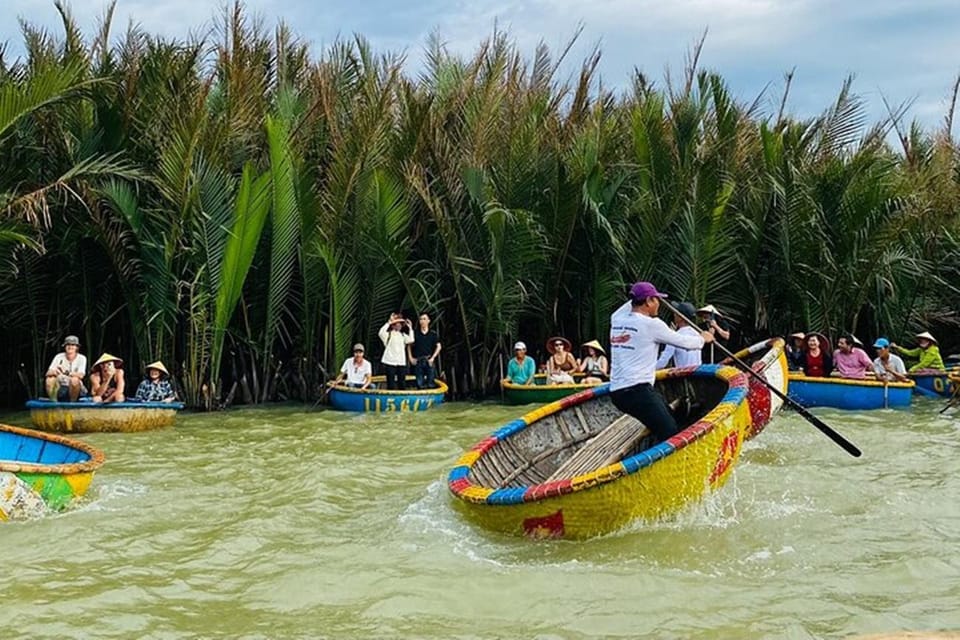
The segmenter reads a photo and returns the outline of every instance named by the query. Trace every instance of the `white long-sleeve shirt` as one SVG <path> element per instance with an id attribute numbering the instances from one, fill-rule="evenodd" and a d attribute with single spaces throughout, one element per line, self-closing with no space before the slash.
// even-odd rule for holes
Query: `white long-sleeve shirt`
<path id="1" fill-rule="evenodd" d="M 611 346 L 611 391 L 643 383 L 654 383 L 658 349 L 660 344 L 674 345 L 683 349 L 701 349 L 704 343 L 700 334 L 692 335 L 673 331 L 660 319 L 632 312 L 632 301 L 628 301 L 611 314 L 610 342 Z"/>
<path id="2" fill-rule="evenodd" d="M 667 344 L 656 363 L 655 367 L 657 370 L 667 367 L 672 357 L 674 361 L 673 367 L 678 367 L 699 366 L 702 362 L 702 352 L 700 348 L 692 349 L 687 349 L 679 348 L 671 344 Z M 681 334 L 699 336 L 700 332 L 688 325 L 685 325 L 676 331 Z"/>
<path id="3" fill-rule="evenodd" d="M 381 361 L 384 365 L 401 366 L 405 366 L 407 362 L 406 345 L 414 343 L 414 337 L 412 332 L 404 333 L 400 331 L 389 331 L 390 322 L 389 321 L 381 327 L 378 333 L 379 337 L 384 345 L 384 351 Z"/>

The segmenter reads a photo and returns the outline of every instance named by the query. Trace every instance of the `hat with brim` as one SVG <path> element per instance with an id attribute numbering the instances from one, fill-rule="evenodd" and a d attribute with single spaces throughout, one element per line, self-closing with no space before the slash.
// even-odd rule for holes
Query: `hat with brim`
<path id="1" fill-rule="evenodd" d="M 597 340 L 592 340 L 582 345 L 582 348 L 592 348 L 601 353 L 605 353 L 605 351 Z"/>
<path id="2" fill-rule="evenodd" d="M 123 360 L 120 358 L 112 355 L 108 353 L 104 353 L 92 366 L 97 367 L 108 362 L 114 362 L 117 368 L 121 368 L 123 364 Z"/>
<path id="3" fill-rule="evenodd" d="M 716 307 L 711 304 L 709 304 L 697 309 L 697 314 L 713 314 L 717 316 L 722 317 L 723 315 Z"/>
<path id="4" fill-rule="evenodd" d="M 889 348 L 890 344 L 889 340 L 883 337 L 878 337 L 872 346 L 877 349 L 882 348 Z"/>
<path id="5" fill-rule="evenodd" d="M 935 344 L 938 344 L 938 341 L 928 332 L 923 332 L 915 335 L 918 340 L 921 339 L 925 339 Z"/>
<path id="6" fill-rule="evenodd" d="M 354 353 L 358 351 L 361 352 L 365 352 L 365 349 L 363 344 L 361 343 L 357 343 L 353 345 L 353 349 L 352 350 Z"/>
<path id="7" fill-rule="evenodd" d="M 65 337 L 62 347 L 65 347 L 69 345 L 80 346 L 80 342 L 78 337 L 74 335 L 69 335 Z"/>
<path id="8" fill-rule="evenodd" d="M 162 362 L 163 361 L 157 361 L 150 364 L 146 365 L 145 369 L 148 371 L 151 369 L 155 369 L 168 377 L 170 375 L 168 371 Z"/>
<path id="9" fill-rule="evenodd" d="M 572 344 L 567 338 L 556 336 L 549 339 L 546 344 L 546 347 L 549 353 L 551 354 L 555 353 L 555 348 L 554 343 L 558 341 L 564 343 L 565 350 L 569 352 L 572 348 Z"/>
<path id="10" fill-rule="evenodd" d="M 803 332 L 795 332 L 791 334 L 790 333 L 789 337 L 798 339 L 802 340 L 806 338 L 806 334 Z"/>

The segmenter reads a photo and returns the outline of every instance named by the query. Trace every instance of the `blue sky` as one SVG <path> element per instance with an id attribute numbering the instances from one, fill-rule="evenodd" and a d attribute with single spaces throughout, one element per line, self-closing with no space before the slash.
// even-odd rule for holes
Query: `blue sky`
<path id="1" fill-rule="evenodd" d="M 606 86 L 623 87 L 635 66 L 659 81 L 668 67 L 678 74 L 688 51 L 705 29 L 709 30 L 700 66 L 721 72 L 739 98 L 752 101 L 768 84 L 765 108 L 773 112 L 782 92 L 784 72 L 796 68 L 788 110 L 799 116 L 814 116 L 832 103 L 846 75 L 855 74 L 854 90 L 866 99 L 874 120 L 884 115 L 883 96 L 893 105 L 913 101 L 907 118 L 916 118 L 929 127 L 940 125 L 946 112 L 950 90 L 960 68 L 960 0 L 520 0 L 412 0 L 246 0 L 247 7 L 271 26 L 282 18 L 317 52 L 341 35 L 364 34 L 376 49 L 405 52 L 411 74 L 419 70 L 427 34 L 436 29 L 452 51 L 469 54 L 496 24 L 509 31 L 524 52 L 531 54 L 541 39 L 558 52 L 582 24 L 583 31 L 563 72 L 570 74 L 597 43 L 604 53 L 600 68 Z M 175 37 L 210 25 L 223 4 L 220 0 L 118 0 L 113 33 L 120 34 L 131 20 L 149 31 Z M 8 41 L 8 55 L 22 52 L 17 17 L 58 31 L 58 19 L 52 0 L 0 0 L 0 42 Z M 72 0 L 68 4 L 87 35 L 92 33 L 107 4 L 102 0 Z"/>

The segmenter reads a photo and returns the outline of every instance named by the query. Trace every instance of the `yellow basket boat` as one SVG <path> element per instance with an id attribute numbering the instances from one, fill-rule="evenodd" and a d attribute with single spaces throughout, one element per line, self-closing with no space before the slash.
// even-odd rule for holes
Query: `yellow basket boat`
<path id="1" fill-rule="evenodd" d="M 484 527 L 504 533 L 531 536 L 582 539 L 614 531 L 636 519 L 655 519 L 677 511 L 723 485 L 737 462 L 743 441 L 763 428 L 753 421 L 769 421 L 773 407 L 768 389 L 753 396 L 769 409 L 750 411 L 748 374 L 728 366 L 706 365 L 698 367 L 658 371 L 656 389 L 673 406 L 680 406 L 679 422 L 686 427 L 674 437 L 648 448 L 635 435 L 645 431 L 637 421 L 615 409 L 609 397 L 608 383 L 553 402 L 512 421 L 462 455 L 448 476 L 448 485 L 465 517 Z M 616 452 L 617 460 L 605 461 L 585 472 L 569 474 L 565 471 L 597 441 L 599 433 L 624 433 L 627 449 Z M 787 376 L 779 374 L 783 392 Z"/>

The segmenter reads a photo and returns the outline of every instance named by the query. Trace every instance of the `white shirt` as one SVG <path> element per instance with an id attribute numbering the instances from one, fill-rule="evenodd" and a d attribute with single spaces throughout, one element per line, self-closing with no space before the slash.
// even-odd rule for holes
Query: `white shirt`
<path id="1" fill-rule="evenodd" d="M 891 368 L 897 373 L 904 375 L 906 375 L 907 371 L 903 360 L 898 356 L 891 353 L 889 356 L 888 362 Z M 881 358 L 877 357 L 873 362 L 873 368 L 876 375 L 882 378 L 886 378 L 891 380 L 895 377 L 885 370 L 884 364 Z"/>
<path id="2" fill-rule="evenodd" d="M 356 384 L 363 385 L 366 381 L 366 376 L 372 376 L 372 366 L 370 362 L 364 359 L 360 365 L 356 364 L 353 357 L 346 359 L 340 371 L 346 375 L 346 382 L 349 384 Z"/>
<path id="3" fill-rule="evenodd" d="M 385 347 L 381 362 L 386 365 L 397 366 L 405 366 L 407 362 L 406 345 L 414 343 L 414 337 L 412 332 L 404 333 L 401 331 L 389 331 L 390 322 L 388 321 L 381 328 L 378 334 Z"/>
<path id="4" fill-rule="evenodd" d="M 687 349 L 679 348 L 671 344 L 667 344 L 656 363 L 655 368 L 658 369 L 666 368 L 672 356 L 674 362 L 673 367 L 680 367 L 699 366 L 702 362 L 702 353 L 701 349 Z M 680 334 L 699 336 L 699 331 L 688 325 L 685 325 L 676 332 Z"/>
<path id="5" fill-rule="evenodd" d="M 628 387 L 643 383 L 654 383 L 658 348 L 660 344 L 668 344 L 687 349 L 701 349 L 704 343 L 700 334 L 692 335 L 673 331 L 660 319 L 632 312 L 632 302 L 628 301 L 611 315 L 610 341 L 611 345 L 611 391 Z"/>
<path id="6" fill-rule="evenodd" d="M 65 352 L 61 352 L 54 357 L 47 371 L 54 371 L 58 373 L 57 378 L 60 385 L 68 385 L 70 374 L 80 374 L 81 378 L 85 376 L 87 360 L 84 355 L 78 354 L 72 362 L 68 360 Z"/>

